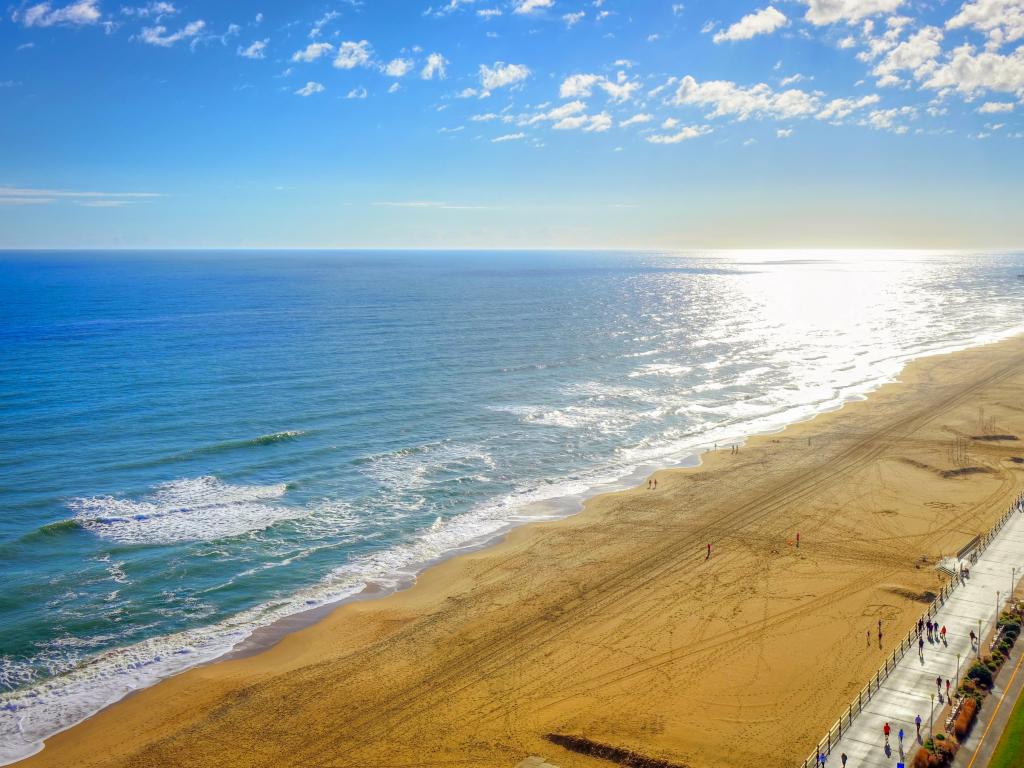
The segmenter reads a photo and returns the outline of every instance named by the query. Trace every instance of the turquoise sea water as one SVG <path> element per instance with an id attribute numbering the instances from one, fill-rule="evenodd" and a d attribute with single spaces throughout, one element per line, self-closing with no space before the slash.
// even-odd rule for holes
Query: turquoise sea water
<path id="1" fill-rule="evenodd" d="M 707 447 L 773 428 L 837 405 L 895 376 L 908 358 L 1003 337 L 1024 327 L 1024 253 L 974 254 L 755 252 L 686 254 L 570 253 L 188 253 L 0 254 L 0 754 L 3 763 L 38 749 L 41 739 L 141 686 L 223 653 L 272 620 L 355 594 L 370 583 L 391 588 L 409 582 L 424 563 L 487 540 L 523 519 L 569 512 L 580 497 L 663 465 L 684 462 Z"/>

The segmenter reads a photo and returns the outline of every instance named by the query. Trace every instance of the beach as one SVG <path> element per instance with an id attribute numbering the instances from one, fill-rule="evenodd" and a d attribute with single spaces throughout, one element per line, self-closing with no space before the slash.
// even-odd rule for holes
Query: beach
<path id="1" fill-rule="evenodd" d="M 144 690 L 48 740 L 43 751 L 19 766 L 514 766 L 534 754 L 557 766 L 596 766 L 610 763 L 567 750 L 546 738 L 550 734 L 574 736 L 686 766 L 790 765 L 800 762 L 921 613 L 942 583 L 934 563 L 986 529 L 1024 485 L 1024 402 L 1024 338 L 913 361 L 895 382 L 841 409 L 702 457 L 701 467 L 657 472 L 657 485 L 594 497 L 572 518 L 517 528 L 495 546 L 448 560 L 422 573 L 414 587 L 380 599 L 352 602 L 258 654 L 196 668 Z"/>

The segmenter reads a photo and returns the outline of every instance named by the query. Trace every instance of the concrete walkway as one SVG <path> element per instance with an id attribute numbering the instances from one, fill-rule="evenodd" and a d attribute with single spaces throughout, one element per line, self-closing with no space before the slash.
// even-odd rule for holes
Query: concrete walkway
<path id="1" fill-rule="evenodd" d="M 997 616 L 997 589 L 1004 600 L 1011 588 L 1011 569 L 1015 567 L 1017 581 L 1024 575 L 1024 514 L 1014 514 L 970 569 L 971 577 L 954 591 L 938 611 L 934 620 L 947 628 L 947 644 L 926 641 L 923 656 L 919 656 L 916 647 L 904 656 L 839 740 L 828 757 L 827 766 L 842 766 L 840 757 L 844 752 L 848 757 L 847 768 L 896 768 L 900 762 L 908 764 L 916 746 L 915 716 L 920 715 L 922 740 L 929 737 L 930 719 L 934 714 L 936 732 L 943 726 L 938 719 L 944 707 L 945 680 L 949 679 L 956 688 L 957 654 L 961 656 L 960 671 L 965 671 L 977 652 L 971 645 L 969 634 L 972 628 L 977 635 L 980 619 L 983 638 L 987 635 Z M 883 726 L 886 721 L 891 726 L 890 749 L 885 749 Z M 936 695 L 932 711 L 931 694 L 937 694 L 936 677 L 942 677 L 942 700 Z M 902 751 L 897 735 L 902 727 L 905 734 Z"/>

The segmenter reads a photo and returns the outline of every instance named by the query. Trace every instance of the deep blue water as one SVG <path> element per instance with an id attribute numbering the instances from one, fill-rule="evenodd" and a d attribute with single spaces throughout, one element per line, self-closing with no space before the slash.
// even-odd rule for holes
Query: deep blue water
<path id="1" fill-rule="evenodd" d="M 682 461 L 707 446 L 785 424 L 871 390 L 915 356 L 1001 337 L 1024 325 L 1024 255 L 761 252 L 686 254 L 501 253 L 192 253 L 0 255 L 0 763 L 37 748 L 40 739 L 143 684 L 219 654 L 273 619 L 355 593 L 371 581 L 389 587 L 408 580 L 423 563 L 486 538 L 531 515 L 556 513 L 558 499 L 582 495 L 655 466 Z"/>

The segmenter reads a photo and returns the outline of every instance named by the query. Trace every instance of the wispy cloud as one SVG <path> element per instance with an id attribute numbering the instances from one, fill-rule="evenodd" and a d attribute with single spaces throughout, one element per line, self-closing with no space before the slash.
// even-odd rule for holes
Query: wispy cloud
<path id="1" fill-rule="evenodd" d="M 117 207 L 132 202 L 139 202 L 164 197 L 163 193 L 145 192 L 118 192 L 84 191 L 57 189 L 23 187 L 8 185 L 0 185 L 0 206 L 46 205 L 60 201 L 67 201 L 91 207 Z"/>

